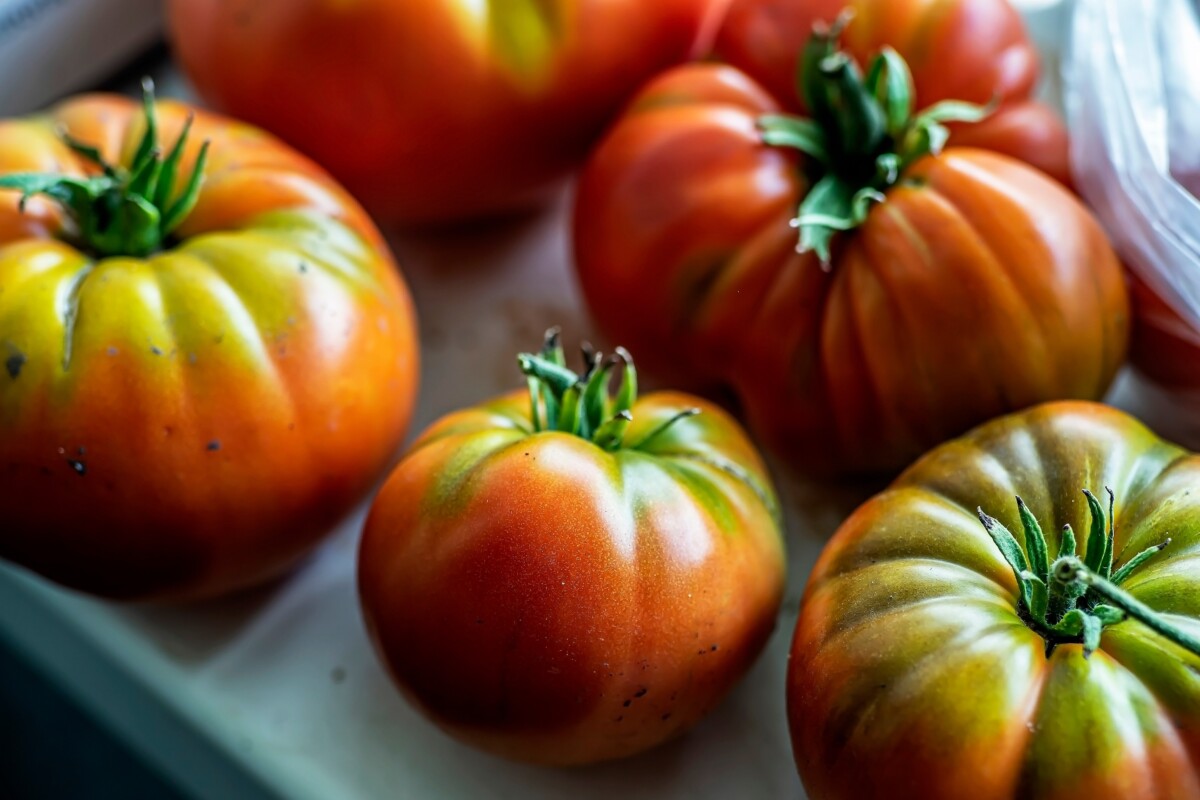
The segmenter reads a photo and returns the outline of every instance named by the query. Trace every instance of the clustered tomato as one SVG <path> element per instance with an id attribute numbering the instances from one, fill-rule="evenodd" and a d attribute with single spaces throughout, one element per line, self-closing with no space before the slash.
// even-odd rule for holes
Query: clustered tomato
<path id="1" fill-rule="evenodd" d="M 700 386 L 732 391 L 757 435 L 803 471 L 872 471 L 898 468 L 927 448 L 992 416 L 1048 399 L 1101 397 L 1126 355 L 1129 309 L 1121 267 L 1098 223 L 1071 193 L 1039 171 L 995 152 L 953 146 L 938 153 L 948 134 L 942 122 L 978 120 L 979 108 L 947 100 L 914 113 L 912 79 L 897 52 L 885 50 L 861 70 L 836 43 L 858 29 L 872 43 L 881 24 L 863 12 L 817 32 L 804 48 L 800 93 L 812 111 L 809 120 L 780 114 L 787 105 L 743 72 L 723 64 L 688 65 L 668 72 L 646 87 L 592 156 L 580 180 L 574 220 L 576 265 L 589 306 L 601 327 L 652 363 Z M 1005 88 L 1005 72 L 971 82 Z M 955 28 L 925 24 L 922 30 L 950 37 Z M 902 7 L 878 4 L 877 13 L 900 13 Z M 945 19 L 961 4 L 938 4 Z M 943 89 L 926 76 L 929 95 Z"/>
<path id="2" fill-rule="evenodd" d="M 693 53 L 728 0 L 357 0 L 353 3 L 299 0 L 171 0 L 167 10 L 176 53 L 201 95 L 218 108 L 274 131 L 333 171 L 374 213 L 408 222 L 444 221 L 524 207 L 536 201 L 580 163 L 608 123 L 645 80 Z"/>
<path id="3" fill-rule="evenodd" d="M 864 66 L 884 47 L 892 48 L 911 68 L 917 108 L 948 100 L 984 104 L 995 103 L 997 108 L 982 121 L 953 128 L 952 145 L 990 149 L 1034 165 L 1064 183 L 1070 184 L 1067 139 L 1064 125 L 1052 109 L 1032 99 L 1038 80 L 1038 55 L 1017 11 L 1004 0 L 734 0 L 715 46 L 721 58 L 759 83 L 788 111 L 806 111 L 803 99 L 794 92 L 802 45 L 815 27 L 847 14 L 852 23 L 845 27 L 840 43 L 851 57 Z"/>
<path id="4" fill-rule="evenodd" d="M 1157 292 L 1136 276 L 1131 275 L 1130 282 L 1132 303 L 1135 312 L 1130 354 L 1130 360 L 1142 373 L 1156 382 L 1170 389 L 1192 392 L 1200 388 L 1200 332 Z"/>
<path id="5" fill-rule="evenodd" d="M 315 165 L 256 129 L 171 102 L 138 104 L 123 98 L 96 95 L 72 99 L 40 116 L 0 123 L 0 186 L 21 190 L 0 195 L 0 471 L 0 555 L 72 587 L 114 597 L 144 599 L 207 596 L 261 582 L 292 566 L 365 495 L 399 449 L 414 401 L 418 359 L 412 303 L 384 242 L 362 210 Z M 158 140 L 176 143 L 165 157 L 158 152 Z"/>
<path id="6" fill-rule="evenodd" d="M 170 27 L 178 55 L 201 96 L 282 136 L 338 175 L 373 210 L 395 222 L 443 222 L 530 205 L 585 159 L 572 218 L 578 278 L 597 323 L 665 376 L 729 400 L 756 435 L 805 472 L 908 471 L 847 518 L 816 563 L 803 598 L 788 667 L 786 708 L 797 769 L 813 800 L 1200 799 L 1200 460 L 1099 403 L 1130 348 L 1130 302 L 1121 266 L 1100 226 L 1072 193 L 1065 129 L 1033 96 L 1039 60 L 1015 10 L 1004 0 L 170 0 Z M 355 200 L 318 166 L 260 130 L 174 102 L 155 103 L 149 86 L 142 103 L 100 94 L 71 99 L 34 118 L 0 121 L 0 556 L 72 588 L 122 599 L 196 599 L 248 587 L 290 569 L 367 494 L 397 455 L 414 404 L 418 357 L 413 305 L 384 239 Z M 767 467 L 735 417 L 712 402 L 674 391 L 640 397 L 632 358 L 621 348 L 608 360 L 585 345 L 583 372 L 569 370 L 555 329 L 539 353 L 517 357 L 528 388 L 444 416 L 416 439 L 375 498 L 357 552 L 358 593 L 370 638 L 401 692 L 432 722 L 462 741 L 514 760 L 569 766 L 631 756 L 691 729 L 743 678 L 772 636 L 785 585 L 783 516 Z M 1197 338 L 1157 290 L 1134 280 L 1134 362 L 1158 381 L 1194 390 Z M 678 66 L 712 44 L 714 61 Z"/>
<path id="7" fill-rule="evenodd" d="M 788 710 L 798 767 L 811 797 L 820 800 L 887 798 L 1010 800 L 1014 798 L 1097 798 L 1193 800 L 1200 797 L 1200 543 L 1200 458 L 1169 445 L 1122 412 L 1096 404 L 1059 402 L 996 420 L 928 453 L 882 493 L 858 509 L 836 534 L 812 571 L 795 634 L 788 674 Z M 1108 512 L 1095 495 L 1108 487 Z"/>
<path id="8" fill-rule="evenodd" d="M 421 435 L 382 490 L 366 526 L 359 559 L 359 584 L 364 612 L 378 649 L 403 691 L 437 724 L 465 741 L 512 758 L 550 764 L 578 764 L 632 755 L 689 729 L 717 703 L 753 663 L 773 629 L 785 582 L 780 512 L 768 473 L 744 433 L 725 412 L 697 398 L 667 391 L 637 399 L 635 373 L 627 354 L 605 364 L 592 353 L 582 377 L 564 368 L 561 350 L 552 337 L 541 355 L 520 357 L 534 387 L 445 417 Z M 625 365 L 620 391 L 610 400 L 607 385 L 616 362 Z"/>

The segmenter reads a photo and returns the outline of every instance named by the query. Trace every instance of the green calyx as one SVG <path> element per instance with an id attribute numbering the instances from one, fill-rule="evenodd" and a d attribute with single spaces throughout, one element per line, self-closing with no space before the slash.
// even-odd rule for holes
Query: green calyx
<path id="1" fill-rule="evenodd" d="M 579 374 L 567 368 L 558 328 L 548 330 L 540 354 L 518 354 L 518 363 L 528 382 L 531 402 L 531 420 L 535 432 L 558 431 L 582 437 L 607 451 L 641 447 L 681 420 L 699 413 L 695 408 L 684 410 L 653 430 L 632 446 L 626 446 L 625 435 L 633 420 L 632 409 L 637 397 L 637 375 L 631 356 L 621 347 L 608 359 L 585 343 L 582 348 L 585 371 Z M 616 396 L 610 394 L 611 378 L 619 367 L 622 372 Z"/>
<path id="2" fill-rule="evenodd" d="M 179 168 L 192 122 L 190 116 L 169 153 L 164 157 L 157 144 L 157 126 L 152 82 L 147 78 L 143 83 L 145 130 L 129 169 L 107 163 L 95 147 L 75 140 L 65 131 L 60 133 L 64 143 L 76 153 L 99 168 L 102 174 L 86 177 L 33 173 L 16 173 L 0 176 L 0 189 L 20 190 L 22 211 L 30 195 L 45 195 L 62 205 L 74 227 L 73 235 L 80 245 L 97 257 L 120 256 L 142 257 L 158 251 L 171 233 L 189 214 L 197 202 L 209 143 L 202 144 L 193 170 L 176 198 L 175 191 Z"/>
<path id="3" fill-rule="evenodd" d="M 758 120 L 763 140 L 768 145 L 798 149 L 809 157 L 807 168 L 810 189 L 791 224 L 799 230 L 798 252 L 815 251 L 826 266 L 830 262 L 833 237 L 839 232 L 853 230 L 865 221 L 872 205 L 884 202 L 886 191 L 902 180 L 908 167 L 923 156 L 940 153 L 949 138 L 946 122 L 980 122 L 992 109 L 956 101 L 943 101 L 914 114 L 913 79 L 905 60 L 891 48 L 884 48 L 869 65 L 865 77 L 851 57 L 838 49 L 837 41 L 850 16 L 844 14 L 832 26 L 818 25 L 801 54 L 797 79 L 799 92 L 811 114 L 809 118 L 778 114 L 764 115 Z"/>
<path id="4" fill-rule="evenodd" d="M 1020 591 L 1019 612 L 1026 624 L 1045 639 L 1047 657 L 1061 644 L 1082 643 L 1085 657 L 1097 650 L 1104 627 L 1130 619 L 1137 620 L 1169 640 L 1200 656 L 1200 639 L 1179 628 L 1119 587 L 1137 568 L 1169 545 L 1170 539 L 1141 551 L 1114 572 L 1114 494 L 1108 489 L 1107 529 L 1105 511 L 1096 497 L 1085 488 L 1084 493 L 1089 507 L 1091 522 L 1084 558 L 1077 556 L 1075 534 L 1069 525 L 1064 527 L 1059 552 L 1055 561 L 1050 561 L 1046 539 L 1040 525 L 1019 496 L 1016 500 L 1025 538 L 1024 550 L 1006 527 L 979 508 L 977 516 L 1013 571 Z"/>

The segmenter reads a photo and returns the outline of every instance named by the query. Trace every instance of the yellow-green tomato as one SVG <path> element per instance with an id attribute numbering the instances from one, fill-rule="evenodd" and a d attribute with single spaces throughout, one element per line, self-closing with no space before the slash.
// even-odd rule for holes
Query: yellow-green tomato
<path id="1" fill-rule="evenodd" d="M 360 207 L 318 167 L 262 131 L 173 102 L 144 104 L 111 95 L 71 99 L 41 116 L 0 122 L 0 434 L 0 555 L 70 587 L 126 599 L 191 598 L 234 590 L 271 578 L 295 564 L 365 495 L 397 453 L 410 416 L 418 375 L 413 305 L 386 245 Z"/>
<path id="2" fill-rule="evenodd" d="M 994 421 L 927 454 L 888 489 L 858 509 L 835 535 L 813 570 L 796 629 L 788 676 L 788 707 L 796 760 L 809 796 L 815 800 L 962 800 L 1195 800 L 1200 797 L 1200 458 L 1162 441 L 1129 415 L 1098 404 L 1067 402 L 1042 406 Z"/>

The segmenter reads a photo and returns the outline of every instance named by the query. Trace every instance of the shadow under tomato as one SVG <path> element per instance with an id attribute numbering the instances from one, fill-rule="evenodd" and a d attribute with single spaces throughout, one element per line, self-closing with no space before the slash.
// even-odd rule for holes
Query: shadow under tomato
<path id="1" fill-rule="evenodd" d="M 137 757 L 18 654 L 0 638 L 0 752 L 4 752 L 4 767 L 0 771 L 0 796 L 14 800 L 183 800 L 183 795 Z"/>

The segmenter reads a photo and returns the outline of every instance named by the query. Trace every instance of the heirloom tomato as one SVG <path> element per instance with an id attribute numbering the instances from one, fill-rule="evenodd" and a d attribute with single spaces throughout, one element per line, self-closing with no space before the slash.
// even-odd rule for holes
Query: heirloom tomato
<path id="1" fill-rule="evenodd" d="M 927 454 L 882 493 L 859 508 L 833 537 L 812 572 L 797 624 L 788 672 L 788 711 L 798 768 L 812 800 L 887 798 L 898 800 L 1086 800 L 1197 800 L 1200 791 L 1200 458 L 1159 439 L 1133 418 L 1103 405 L 1060 401 L 993 421 Z"/>
<path id="2" fill-rule="evenodd" d="M 633 755 L 687 730 L 716 705 L 756 659 L 774 626 L 785 578 L 778 504 L 766 470 L 741 428 L 721 410 L 693 397 L 668 391 L 636 399 L 636 374 L 624 351 L 607 363 L 588 352 L 583 376 L 567 369 L 553 337 L 539 356 L 520 356 L 531 388 L 443 418 L 422 435 L 385 485 L 368 519 L 360 551 L 359 582 L 363 611 L 378 650 L 403 692 L 425 715 L 455 737 L 506 757 L 545 764 L 578 764 Z M 607 383 L 617 364 L 625 365 L 619 392 L 609 400 Z"/>
<path id="3" fill-rule="evenodd" d="M 126 98 L 95 95 L 69 100 L 41 116 L 0 123 L 0 250 L 0 555 L 71 587 L 125 599 L 183 598 L 212 595 L 262 581 L 294 565 L 370 488 L 397 453 L 411 411 L 417 376 L 416 335 L 410 299 L 385 244 L 363 211 L 319 168 L 259 130 L 166 101 L 155 105 L 147 89 L 144 107 Z"/>
<path id="4" fill-rule="evenodd" d="M 1134 322 L 1130 359 L 1142 373 L 1168 389 L 1194 391 L 1200 388 L 1200 332 L 1195 324 L 1177 310 L 1139 278 L 1132 276 L 1130 283 L 1134 312 Z"/>
<path id="5" fill-rule="evenodd" d="M 324 0 L 170 0 L 168 17 L 175 51 L 200 94 L 217 107 L 277 133 L 330 169 L 374 212 L 394 220 L 423 223 L 458 219 L 528 206 L 538 200 L 580 162 L 629 97 L 656 72 L 685 60 L 711 32 L 729 0 Z"/>
<path id="6" fill-rule="evenodd" d="M 1125 356 L 1128 336 L 1128 303 L 1121 266 L 1098 224 L 1072 194 L 1042 173 L 1006 156 L 971 148 L 945 148 L 946 120 L 979 120 L 987 110 L 948 100 L 914 114 L 908 70 L 895 51 L 884 49 L 864 74 L 835 44 L 840 30 L 820 28 L 805 49 L 800 90 L 813 110 L 809 120 L 782 114 L 779 103 L 747 75 L 726 65 L 691 65 L 668 72 L 646 88 L 596 151 L 581 177 L 575 211 L 575 259 L 588 304 L 602 329 L 642 352 L 651 365 L 713 390 L 731 390 L 755 432 L 795 465 L 814 472 L 890 470 L 985 418 L 1047 400 L 1101 397 Z"/>
<path id="7" fill-rule="evenodd" d="M 996 111 L 980 122 L 955 127 L 950 144 L 985 148 L 1024 160 L 1069 185 L 1070 181 L 1066 130 L 1058 116 L 1048 107 L 1031 99 L 1039 76 L 1039 57 L 1017 11 L 1005 0 L 743 0 L 734 0 L 716 43 L 719 56 L 760 83 L 789 111 L 805 111 L 804 101 L 793 92 L 799 53 L 814 27 L 845 15 L 854 21 L 846 26 L 840 41 L 846 52 L 864 67 L 883 46 L 893 48 L 911 67 L 917 106 L 923 108 L 945 99 L 997 105 Z"/>

